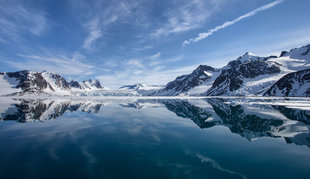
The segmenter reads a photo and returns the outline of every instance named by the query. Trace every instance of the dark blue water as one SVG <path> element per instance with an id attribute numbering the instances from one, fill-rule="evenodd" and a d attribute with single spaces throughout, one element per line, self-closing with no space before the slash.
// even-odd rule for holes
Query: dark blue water
<path id="1" fill-rule="evenodd" d="M 100 100 L 40 99 L 10 99 L 4 98 L 1 102 L 0 143 L 0 178 L 310 178 L 310 101 L 306 99 L 283 100 L 279 99 L 268 100 L 264 99 L 219 99 L 155 100 L 147 99 Z"/>

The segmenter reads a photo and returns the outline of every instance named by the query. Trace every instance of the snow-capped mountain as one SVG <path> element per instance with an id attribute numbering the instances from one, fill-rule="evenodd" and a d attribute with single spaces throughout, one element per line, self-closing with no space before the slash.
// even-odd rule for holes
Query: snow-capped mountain
<path id="1" fill-rule="evenodd" d="M 77 91 L 78 90 L 82 92 L 92 90 L 99 90 L 103 89 L 99 81 L 95 81 L 89 80 L 81 82 L 70 82 L 66 81 L 63 77 L 57 74 L 44 71 L 45 72 L 40 72 L 24 70 L 25 71 L 11 72 L 6 72 L 0 73 L 0 82 L 1 90 L 0 95 L 27 95 L 40 94 L 63 95 L 71 95 L 73 91 Z"/>
<path id="2" fill-rule="evenodd" d="M 295 72 L 290 73 L 286 75 L 279 80 L 266 91 L 264 95 L 267 96 L 280 96 L 284 97 L 291 96 L 303 96 L 310 97 L 310 69 L 305 69 L 307 70 L 303 70 Z"/>
<path id="3" fill-rule="evenodd" d="M 169 82 L 163 89 L 157 91 L 152 95 L 165 96 L 190 95 L 217 96 L 261 96 L 268 93 L 265 92 L 270 89 L 272 85 L 279 84 L 276 82 L 286 75 L 290 73 L 301 71 L 310 68 L 310 43 L 309 45 L 293 49 L 288 52 L 283 51 L 279 57 L 277 56 L 261 57 L 248 52 L 241 56 L 235 60 L 231 61 L 227 65 L 220 69 L 216 69 L 205 65 L 201 65 L 189 75 L 183 75 L 178 77 L 173 81 Z M 307 96 L 306 92 L 308 91 L 309 82 L 307 79 L 307 74 L 300 75 L 298 81 L 302 83 L 298 85 L 303 87 L 303 91 L 287 93 L 288 96 Z M 279 94 L 274 91 L 274 95 Z M 303 72 L 299 72 L 298 74 L 305 73 Z M 289 83 L 293 83 L 292 79 Z M 268 94 L 273 96 L 273 93 Z M 296 86 L 296 82 L 293 84 Z"/>
<path id="4" fill-rule="evenodd" d="M 205 91 L 212 86 L 213 81 L 216 79 L 219 73 L 219 70 L 209 66 L 205 65 L 201 65 L 190 74 L 188 75 L 183 75 L 178 77 L 173 81 L 169 82 L 164 88 L 156 92 L 152 95 L 165 96 L 187 95 L 192 95 L 199 94 Z"/>
<path id="5" fill-rule="evenodd" d="M 78 91 L 86 91 L 99 90 L 104 89 L 104 86 L 103 88 L 98 80 L 94 80 L 88 79 L 90 80 L 81 81 L 83 82 L 78 82 L 73 80 L 69 82 L 69 86 L 73 89 L 71 90 Z"/>
<path id="6" fill-rule="evenodd" d="M 6 72 L 0 73 L 0 96 L 6 95 L 30 95 L 43 94 L 54 95 L 93 96 L 181 96 L 185 95 L 194 96 L 267 96 L 309 96 L 310 86 L 308 69 L 310 69 L 310 44 L 302 47 L 293 49 L 288 52 L 284 51 L 278 56 L 261 57 L 248 52 L 241 56 L 235 60 L 231 61 L 225 66 L 217 69 L 206 65 L 201 65 L 190 74 L 177 77 L 174 81 L 169 82 L 166 86 L 150 86 L 139 83 L 132 85 L 125 85 L 113 91 L 102 86 L 98 80 L 72 81 L 68 82 L 61 76 L 55 73 L 30 71 Z"/>
<path id="7" fill-rule="evenodd" d="M 137 83 L 133 85 L 125 85 L 120 87 L 119 89 L 136 90 L 139 90 L 144 88 L 148 86 L 147 85 L 139 83 Z"/>
<path id="8" fill-rule="evenodd" d="M 213 85 L 204 95 L 208 95 L 212 96 L 219 95 L 239 95 L 243 96 L 254 95 L 262 95 L 273 85 L 284 76 L 290 73 L 310 68 L 310 45 L 309 45 L 293 49 L 288 52 L 282 52 L 280 57 L 272 56 L 266 58 L 262 57 L 258 57 L 248 53 L 234 61 L 230 62 L 227 66 L 223 68 L 221 74 L 215 81 Z M 305 94 L 301 94 L 301 90 L 299 94 L 298 92 L 293 93 L 289 93 L 288 96 L 305 96 Z M 304 81 L 304 83 L 310 83 L 306 80 L 299 79 L 299 81 Z M 299 78 L 304 78 L 307 76 L 304 75 Z M 290 81 L 291 84 L 294 81 Z"/>
<path id="9" fill-rule="evenodd" d="M 162 88 L 162 86 L 156 85 L 148 85 L 140 83 L 135 83 L 137 84 L 129 85 L 125 85 L 120 87 L 118 91 L 121 92 L 125 92 L 135 94 L 135 93 L 141 95 L 145 96 L 148 95 L 149 95 Z"/>
<path id="10" fill-rule="evenodd" d="M 231 95 L 251 95 L 256 94 L 268 87 L 277 80 L 274 79 L 281 71 L 279 65 L 275 62 L 267 60 L 275 57 L 274 56 L 265 58 L 266 57 L 260 57 L 250 53 L 246 53 L 246 54 L 231 62 L 221 70 L 221 74 L 216 79 L 213 84 L 211 88 L 203 94 L 210 96 Z M 271 77 L 273 78 L 266 80 L 266 78 L 270 78 Z"/>

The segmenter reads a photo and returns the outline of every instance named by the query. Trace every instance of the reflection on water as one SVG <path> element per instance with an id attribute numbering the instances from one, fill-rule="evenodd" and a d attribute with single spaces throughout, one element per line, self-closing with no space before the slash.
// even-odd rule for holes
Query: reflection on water
<path id="1" fill-rule="evenodd" d="M 310 130 L 308 125 L 310 124 L 310 110 L 288 107 L 281 105 L 277 105 L 276 101 L 273 105 L 262 105 L 263 101 L 259 101 L 259 104 L 253 105 L 253 99 L 243 101 L 242 103 L 234 104 L 234 100 L 228 99 L 222 99 L 209 98 L 198 100 L 185 100 L 167 99 L 126 101 L 111 101 L 118 104 L 122 107 L 134 108 L 138 109 L 159 107 L 161 104 L 174 113 L 179 117 L 191 119 L 195 124 L 201 128 L 208 128 L 219 125 L 228 127 L 232 133 L 235 133 L 250 140 L 265 136 L 272 137 L 284 137 L 287 142 L 297 144 L 310 146 Z M 1 120 L 15 120 L 22 123 L 26 122 L 41 121 L 56 119 L 61 116 L 67 111 L 73 112 L 78 111 L 90 113 L 97 113 L 102 106 L 109 105 L 110 101 L 94 101 L 68 100 L 59 99 L 55 100 L 47 99 L 16 99 L 9 104 L 9 108 L 5 111 L 1 111 Z M 308 103 L 308 101 L 299 101 L 299 103 L 293 102 L 297 105 Z"/>
<path id="2" fill-rule="evenodd" d="M 310 158 L 310 104 L 308 99 L 290 100 L 272 99 L 221 99 L 213 98 L 180 100 L 172 99 L 133 99 L 111 100 L 59 99 L 13 99 L 3 98 L 0 103 L 0 119 L 4 122 L 0 123 L 0 142 L 8 144 L 0 149 L 0 159 L 5 162 L 0 164 L 0 178 L 14 177 L 18 178 L 22 175 L 13 172 L 16 166 L 26 178 L 40 178 L 49 173 L 51 178 L 62 176 L 78 178 L 92 177 L 125 178 L 159 178 L 197 178 L 214 177 L 235 178 L 290 177 L 295 176 L 304 177 L 309 175 L 307 162 Z M 68 171 L 72 174 L 64 174 L 63 167 Z M 268 154 L 269 150 L 278 152 Z M 255 169 L 266 171 L 261 173 Z M 273 169 L 274 164 L 279 165 Z M 51 167 L 55 172 L 49 171 Z M 282 169 L 286 171 L 279 174 Z M 122 173 L 116 172 L 122 169 Z M 247 165 L 252 164 L 252 168 Z"/>

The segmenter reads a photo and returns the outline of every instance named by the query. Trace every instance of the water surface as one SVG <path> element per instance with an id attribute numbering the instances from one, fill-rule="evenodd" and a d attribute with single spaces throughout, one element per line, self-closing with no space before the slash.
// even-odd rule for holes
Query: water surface
<path id="1" fill-rule="evenodd" d="M 223 99 L 212 98 L 200 99 L 126 99 L 110 100 L 100 99 L 96 100 L 78 99 L 16 99 L 2 98 L 0 104 L 1 121 L 0 126 L 0 178 L 106 178 L 310 178 L 310 99 L 251 99 L 247 98 Z"/>

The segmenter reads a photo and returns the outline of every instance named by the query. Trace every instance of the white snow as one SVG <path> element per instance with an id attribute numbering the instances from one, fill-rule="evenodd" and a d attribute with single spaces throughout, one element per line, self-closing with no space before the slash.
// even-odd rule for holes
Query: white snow
<path id="1" fill-rule="evenodd" d="M 11 94 L 17 92 L 21 92 L 21 89 L 16 88 L 16 87 L 19 83 L 19 81 L 15 78 L 10 78 L 6 75 L 8 74 L 3 74 L 5 75 L 0 75 L 0 96 L 5 95 Z"/>
<path id="2" fill-rule="evenodd" d="M 61 87 L 56 84 L 56 79 L 52 78 L 53 73 L 44 72 L 42 73 L 41 74 L 47 82 L 48 83 L 51 85 L 52 89 L 48 87 L 44 90 L 44 92 L 49 93 L 54 93 L 58 95 L 68 95 L 72 94 L 68 90 Z"/>
<path id="3" fill-rule="evenodd" d="M 252 61 L 260 59 L 260 57 L 259 57 L 254 54 L 250 52 L 248 52 L 239 58 L 238 59 L 243 63 L 247 62 L 248 61 Z"/>
<path id="4" fill-rule="evenodd" d="M 282 77 L 287 74 L 285 73 L 277 73 L 279 74 L 265 75 L 261 75 L 251 79 L 246 78 L 242 81 L 244 82 L 242 87 L 235 91 L 231 92 L 228 93 L 231 95 L 240 95 L 245 96 L 258 95 L 262 95 L 262 91 L 263 92 L 266 90 Z M 260 94 L 257 94 L 258 93 Z"/>
<path id="5" fill-rule="evenodd" d="M 186 92 L 185 94 L 188 95 L 192 96 L 199 95 L 205 92 L 212 87 L 213 84 L 216 78 L 220 75 L 221 71 L 220 70 L 215 72 L 209 71 L 205 71 L 203 72 L 212 78 L 209 79 L 205 82 L 201 84 L 200 85 L 193 88 Z"/>

